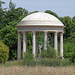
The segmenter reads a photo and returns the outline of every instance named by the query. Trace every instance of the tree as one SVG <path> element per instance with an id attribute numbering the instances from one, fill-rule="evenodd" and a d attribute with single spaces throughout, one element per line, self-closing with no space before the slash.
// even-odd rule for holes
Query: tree
<path id="1" fill-rule="evenodd" d="M 17 33 L 17 28 L 15 27 L 10 26 L 12 25 L 8 26 L 7 24 L 7 26 L 1 29 L 0 31 L 0 35 L 3 35 L 0 37 L 5 44 L 9 47 L 9 59 L 14 59 L 12 58 L 16 59 L 17 57 L 17 55 L 14 56 L 13 54 L 16 52 L 17 52 L 17 36 L 18 38 Z"/>
<path id="2" fill-rule="evenodd" d="M 5 16 L 4 18 L 5 13 L 1 7 L 0 9 L 0 28 L 1 30 L 4 26 L 4 21 L 3 23 Z"/>
<path id="3" fill-rule="evenodd" d="M 3 8 L 2 9 L 2 4 L 4 4 L 6 3 L 0 0 L 0 28 L 1 30 L 4 26 L 4 22 L 5 16 L 4 17 L 5 13 L 5 12 Z"/>
<path id="4" fill-rule="evenodd" d="M 71 36 L 71 33 L 75 32 L 75 24 L 74 24 L 69 16 L 67 16 L 63 18 L 59 17 L 59 18 L 66 27 L 64 29 L 64 37 L 67 38 Z"/>
<path id="5" fill-rule="evenodd" d="M 16 6 L 17 5 L 13 3 L 12 0 L 10 0 L 9 4 L 9 8 L 12 10 L 13 8 L 14 10 Z"/>
<path id="6" fill-rule="evenodd" d="M 5 17 L 6 11 L 4 11 L 1 7 L 0 10 L 0 29 L 1 29 L 5 26 L 5 22 L 3 21 L 5 21 Z"/>
<path id="7" fill-rule="evenodd" d="M 16 9 L 8 10 L 4 16 L 5 16 L 4 23 L 5 23 L 5 27 L 4 25 L 3 27 L 0 31 L 0 39 L 8 46 L 10 50 L 9 51 L 9 59 L 16 59 L 17 57 L 17 52 L 16 54 L 17 50 L 17 37 L 18 39 L 17 34 L 17 28 L 14 26 L 17 25 L 19 21 L 23 19 L 24 17 L 28 15 L 28 11 L 22 8 L 18 8 Z"/>
<path id="8" fill-rule="evenodd" d="M 26 16 L 28 14 L 28 10 L 23 9 L 23 8 L 20 7 L 15 10 L 17 15 L 19 16 L 17 17 L 19 17 L 25 14 Z"/>
<path id="9" fill-rule="evenodd" d="M 70 58 L 75 51 L 75 43 L 70 43 L 72 42 L 68 43 L 70 42 L 66 43 L 65 43 L 63 47 L 64 47 L 64 57 L 66 58 Z"/>
<path id="10" fill-rule="evenodd" d="M 26 17 L 24 16 L 28 15 L 28 11 L 20 7 L 16 9 L 9 10 L 6 12 L 5 17 L 4 23 L 6 23 L 6 25 L 9 25 L 9 22 L 16 21 L 18 21 L 20 17 L 22 20 L 22 16 Z"/>
<path id="11" fill-rule="evenodd" d="M 63 24 L 64 17 L 59 17 L 59 19 Z"/>
<path id="12" fill-rule="evenodd" d="M 46 10 L 45 13 L 48 13 L 53 15 L 58 18 L 58 15 L 50 10 Z"/>
<path id="13" fill-rule="evenodd" d="M 75 32 L 70 34 L 72 35 L 68 38 L 69 42 L 74 43 L 75 43 Z"/>
<path id="14" fill-rule="evenodd" d="M 9 22 L 16 21 L 18 20 L 18 15 L 16 14 L 16 10 L 14 9 L 10 10 L 8 10 L 5 15 L 5 22 L 7 26 Z"/>
<path id="15" fill-rule="evenodd" d="M 39 12 L 40 11 L 34 11 L 32 12 L 28 13 L 31 14 Z"/>
<path id="16" fill-rule="evenodd" d="M 72 19 L 72 21 L 75 25 L 75 15 Z"/>
<path id="17" fill-rule="evenodd" d="M 6 3 L 0 0 L 0 8 L 2 8 L 2 4 L 4 4 Z"/>

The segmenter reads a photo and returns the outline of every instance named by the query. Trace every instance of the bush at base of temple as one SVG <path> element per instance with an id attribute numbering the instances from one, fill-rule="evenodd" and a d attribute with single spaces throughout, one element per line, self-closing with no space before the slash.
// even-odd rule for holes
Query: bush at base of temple
<path id="1" fill-rule="evenodd" d="M 56 58 L 57 57 L 56 52 L 52 47 L 48 47 L 47 50 L 42 50 L 41 54 L 41 58 Z"/>
<path id="2" fill-rule="evenodd" d="M 75 63 L 75 52 L 73 52 L 70 59 L 72 63 Z"/>
<path id="3" fill-rule="evenodd" d="M 6 60 L 7 62 L 9 55 L 9 49 L 1 40 L 0 42 L 0 63 L 5 63 Z"/>
<path id="4" fill-rule="evenodd" d="M 28 64 L 28 62 L 31 62 L 29 61 L 34 60 L 33 54 L 27 51 L 28 52 L 24 53 L 23 61 L 23 65 Z"/>

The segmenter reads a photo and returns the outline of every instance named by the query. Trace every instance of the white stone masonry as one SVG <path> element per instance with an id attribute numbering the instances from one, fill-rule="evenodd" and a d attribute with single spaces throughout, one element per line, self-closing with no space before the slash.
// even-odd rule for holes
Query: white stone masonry
<path id="1" fill-rule="evenodd" d="M 21 58 L 21 32 L 18 32 L 18 60 L 22 59 Z"/>
<path id="2" fill-rule="evenodd" d="M 57 38 L 58 40 L 57 36 L 58 38 L 57 33 L 56 31 L 54 34 L 54 48 L 56 51 L 56 55 L 58 55 L 58 43 Z"/>
<path id="3" fill-rule="evenodd" d="M 63 59 L 63 33 L 60 33 L 60 55 Z"/>
<path id="4" fill-rule="evenodd" d="M 26 52 L 26 42 L 27 44 L 26 40 L 27 42 L 27 37 L 26 32 L 23 32 L 23 57 L 25 52 Z"/>
<path id="5" fill-rule="evenodd" d="M 45 31 L 44 34 L 44 49 L 47 50 L 47 31 Z"/>
<path id="6" fill-rule="evenodd" d="M 36 33 L 37 32 L 33 31 L 33 54 L 35 58 L 36 56 Z"/>

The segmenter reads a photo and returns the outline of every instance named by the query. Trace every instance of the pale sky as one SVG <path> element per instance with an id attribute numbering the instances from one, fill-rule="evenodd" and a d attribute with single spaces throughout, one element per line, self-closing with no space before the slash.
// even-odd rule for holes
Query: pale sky
<path id="1" fill-rule="evenodd" d="M 56 13 L 57 13 L 58 16 L 62 17 L 66 16 L 70 16 L 72 18 L 74 15 L 75 17 L 75 0 L 12 0 L 12 2 L 16 4 L 16 8 L 21 7 L 27 9 L 29 12 L 36 11 L 44 12 L 46 10 L 50 10 Z M 9 7 L 9 1 L 11 0 L 1 0 L 7 3 L 5 4 L 7 5 L 3 5 L 3 7 Z"/>

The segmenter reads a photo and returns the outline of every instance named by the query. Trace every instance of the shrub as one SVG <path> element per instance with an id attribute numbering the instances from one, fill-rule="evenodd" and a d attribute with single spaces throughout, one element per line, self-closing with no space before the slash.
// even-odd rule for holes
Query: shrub
<path id="1" fill-rule="evenodd" d="M 60 59 L 56 59 L 52 58 L 54 59 L 46 59 L 34 60 L 27 61 L 23 61 L 23 65 L 32 66 L 52 66 L 50 67 L 55 66 L 53 67 L 58 66 L 68 66 L 72 65 L 72 62 L 71 61 L 67 59 L 62 59 L 64 60 Z"/>
<path id="2" fill-rule="evenodd" d="M 42 58 L 56 58 L 56 52 L 51 46 L 46 49 L 48 50 L 42 50 L 41 55 Z"/>
<path id="3" fill-rule="evenodd" d="M 5 60 L 6 62 L 9 56 L 9 49 L 4 43 L 0 41 L 0 63 L 5 63 Z"/>
<path id="4" fill-rule="evenodd" d="M 33 54 L 28 52 L 24 53 L 24 55 L 23 60 L 28 61 L 33 59 Z"/>
<path id="5" fill-rule="evenodd" d="M 67 66 L 71 65 L 71 62 L 67 59 L 61 60 L 63 59 L 56 59 L 52 58 L 54 59 L 42 59 L 38 61 L 38 65 L 47 66 Z"/>
<path id="6" fill-rule="evenodd" d="M 72 65 L 71 61 L 68 59 L 62 59 L 64 60 L 60 59 L 59 62 L 60 62 L 60 66 L 68 66 Z"/>
<path id="7" fill-rule="evenodd" d="M 38 65 L 45 66 L 60 66 L 60 64 L 59 60 L 55 59 L 42 59 L 38 61 Z"/>
<path id="8" fill-rule="evenodd" d="M 70 59 L 71 61 L 71 62 L 75 63 L 75 52 L 73 52 Z"/>
<path id="9" fill-rule="evenodd" d="M 70 58 L 75 51 L 75 43 L 65 43 L 64 46 L 64 57 L 66 58 Z"/>
<path id="10" fill-rule="evenodd" d="M 29 61 L 34 60 L 33 54 L 27 51 L 28 52 L 24 53 L 23 61 L 23 65 L 28 65 L 32 62 Z"/>
<path id="11" fill-rule="evenodd" d="M 39 63 L 35 60 L 31 60 L 29 61 L 23 61 L 23 65 L 31 66 L 35 66 Z"/>

